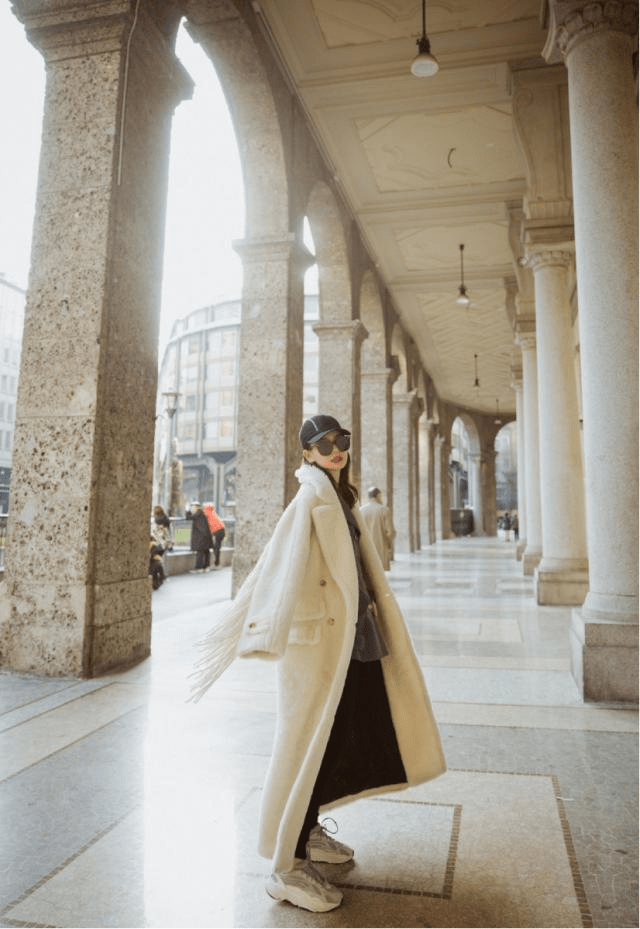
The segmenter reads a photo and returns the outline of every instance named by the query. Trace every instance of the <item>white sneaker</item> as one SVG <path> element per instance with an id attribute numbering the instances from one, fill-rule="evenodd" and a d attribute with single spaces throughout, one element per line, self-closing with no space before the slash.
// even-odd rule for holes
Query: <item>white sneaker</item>
<path id="1" fill-rule="evenodd" d="M 311 830 L 307 846 L 307 853 L 311 861 L 335 864 L 345 863 L 353 859 L 354 851 L 348 846 L 336 840 L 328 832 L 323 825 L 318 824 Z"/>
<path id="2" fill-rule="evenodd" d="M 272 873 L 266 884 L 267 893 L 274 899 L 289 902 L 298 907 L 314 912 L 327 912 L 339 906 L 343 897 L 342 892 L 332 885 L 316 870 L 308 859 L 297 860 L 292 870 L 286 872 Z"/>

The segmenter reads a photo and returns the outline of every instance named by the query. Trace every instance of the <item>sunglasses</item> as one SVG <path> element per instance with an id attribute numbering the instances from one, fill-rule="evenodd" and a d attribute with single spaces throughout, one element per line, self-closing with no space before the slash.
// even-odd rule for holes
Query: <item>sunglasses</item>
<path id="1" fill-rule="evenodd" d="M 337 435 L 334 440 L 324 437 L 313 443 L 321 455 L 326 456 L 330 455 L 335 445 L 340 452 L 347 451 L 350 447 L 350 436 L 346 435 Z"/>

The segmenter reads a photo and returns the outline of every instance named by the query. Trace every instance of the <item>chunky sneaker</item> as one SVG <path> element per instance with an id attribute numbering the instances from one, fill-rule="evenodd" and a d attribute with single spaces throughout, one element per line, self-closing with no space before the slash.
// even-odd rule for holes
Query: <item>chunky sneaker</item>
<path id="1" fill-rule="evenodd" d="M 339 906 L 342 901 L 343 895 L 337 888 L 332 885 L 316 870 L 308 859 L 297 860 L 292 870 L 286 872 L 272 873 L 266 884 L 267 893 L 274 899 L 289 902 L 298 907 L 314 912 L 327 912 Z"/>
<path id="2" fill-rule="evenodd" d="M 335 864 L 346 863 L 354 857 L 354 850 L 335 839 L 322 824 L 318 824 L 311 830 L 307 846 L 307 853 L 311 861 Z"/>

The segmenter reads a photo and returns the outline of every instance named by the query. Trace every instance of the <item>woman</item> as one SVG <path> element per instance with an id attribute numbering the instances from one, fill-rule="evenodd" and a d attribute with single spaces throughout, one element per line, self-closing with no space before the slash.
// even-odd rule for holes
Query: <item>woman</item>
<path id="1" fill-rule="evenodd" d="M 305 421 L 299 433 L 305 461 L 297 473 L 301 487 L 285 511 L 258 562 L 243 585 L 225 621 L 210 633 L 196 697 L 203 693 L 235 656 L 278 658 L 278 718 L 272 756 L 264 790 L 259 832 L 259 851 L 274 862 L 266 890 L 273 897 L 319 913 L 339 906 L 343 894 L 323 878 L 312 862 L 340 863 L 350 860 L 354 851 L 330 837 L 317 822 L 320 811 L 358 797 L 419 784 L 445 771 L 444 757 L 423 678 L 402 616 L 386 580 L 383 567 L 358 513 L 356 489 L 349 483 L 349 433 L 330 415 L 317 415 Z"/>
<path id="2" fill-rule="evenodd" d="M 224 523 L 216 512 L 212 503 L 205 503 L 204 510 L 212 536 L 213 543 L 214 565 L 217 567 L 220 563 L 220 554 L 221 546 L 226 534 L 226 529 Z"/>

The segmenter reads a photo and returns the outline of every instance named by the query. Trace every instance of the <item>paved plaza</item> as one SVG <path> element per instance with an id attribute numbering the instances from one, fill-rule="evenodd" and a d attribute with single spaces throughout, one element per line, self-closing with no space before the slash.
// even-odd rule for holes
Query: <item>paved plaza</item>
<path id="1" fill-rule="evenodd" d="M 468 538 L 443 542 L 395 560 L 389 576 L 410 628 L 442 732 L 449 771 L 431 784 L 350 804 L 334 811 L 340 838 L 356 848 L 354 864 L 324 867 L 328 877 L 344 889 L 344 905 L 329 914 L 312 914 L 268 898 L 263 887 L 270 864 L 256 854 L 257 815 L 275 722 L 274 663 L 249 660 L 237 661 L 199 704 L 189 703 L 189 675 L 197 655 L 196 646 L 229 600 L 231 570 L 171 577 L 153 596 L 152 658 L 125 672 L 87 681 L 0 674 L 0 925 L 4 927 L 446 927 L 637 927 L 637 712 L 632 708 L 583 705 L 570 672 L 570 608 L 538 607 L 509 541 Z"/>

